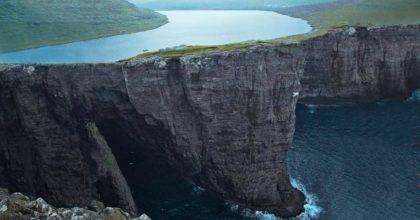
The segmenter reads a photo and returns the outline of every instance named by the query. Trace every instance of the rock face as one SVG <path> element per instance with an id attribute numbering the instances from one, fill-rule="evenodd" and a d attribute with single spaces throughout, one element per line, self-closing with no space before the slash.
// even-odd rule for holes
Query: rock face
<path id="1" fill-rule="evenodd" d="M 420 24 L 410 26 L 399 26 L 371 29 L 361 27 L 332 32 L 320 37 L 309 40 L 299 45 L 297 49 L 304 59 L 296 66 L 302 86 L 300 101 L 313 103 L 330 102 L 376 101 L 383 99 L 401 98 L 409 96 L 412 90 L 420 88 Z"/>
<path id="2" fill-rule="evenodd" d="M 283 217 L 294 216 L 303 210 L 304 196 L 290 185 L 287 167 L 287 149 L 293 138 L 295 117 L 295 106 L 300 94 L 301 101 L 314 103 L 325 102 L 366 101 L 405 96 L 412 90 L 420 87 L 420 26 L 406 26 L 375 29 L 353 28 L 333 32 L 298 44 L 274 46 L 259 46 L 235 51 L 177 58 L 155 58 L 139 61 L 109 64 L 43 65 L 0 65 L 0 186 L 32 195 L 41 196 L 54 205 L 63 206 L 86 206 L 93 200 L 103 201 L 105 205 L 121 207 L 135 214 L 136 208 L 128 186 L 119 168 L 112 151 L 124 150 L 127 146 L 136 146 L 146 154 L 159 155 L 183 176 L 194 181 L 216 195 L 245 207 L 273 212 Z"/>
<path id="3" fill-rule="evenodd" d="M 288 176 L 286 154 L 294 132 L 294 109 L 298 98 L 295 94 L 300 90 L 297 74 L 286 69 L 282 70 L 283 62 L 274 49 L 254 53 L 242 52 L 231 54 L 218 54 L 203 58 L 197 57 L 166 59 L 153 59 L 141 62 L 117 64 L 38 66 L 33 65 L 3 66 L 0 75 L 0 162 L 0 185 L 14 191 L 21 191 L 31 195 L 41 196 L 54 205 L 65 206 L 84 205 L 94 199 L 100 200 L 109 206 L 116 206 L 135 211 L 135 206 L 126 183 L 111 152 L 112 148 L 136 145 L 146 153 L 153 152 L 160 155 L 183 175 L 195 181 L 213 193 L 233 202 L 257 209 L 269 210 L 284 216 L 297 215 L 302 209 L 304 198 L 302 194 L 291 187 Z"/>
<path id="4" fill-rule="evenodd" d="M 128 186 L 117 165 L 110 148 L 93 121 L 87 120 L 84 116 L 91 103 L 87 101 L 73 101 L 85 98 L 84 94 L 77 94 L 72 92 L 77 88 L 70 83 L 62 70 L 67 69 L 77 71 L 71 67 L 61 67 L 51 68 L 39 66 L 9 66 L 2 69 L 0 76 L 0 140 L 0 185 L 13 191 L 20 191 L 30 195 L 41 196 L 56 206 L 85 206 L 93 199 L 102 200 L 110 206 L 117 206 L 122 207 L 135 213 L 136 209 Z"/>
<path id="5" fill-rule="evenodd" d="M 146 214 L 144 214 L 137 218 L 132 218 L 129 213 L 127 213 L 118 208 L 103 207 L 103 204 L 96 206 L 93 210 L 86 208 L 81 208 L 77 207 L 71 208 L 55 208 L 42 199 L 43 198 L 32 199 L 20 193 L 14 193 L 9 195 L 6 190 L 0 188 L 0 199 L 0 219 L 4 220 L 9 219 L 27 220 L 36 219 L 61 220 L 98 220 L 102 219 L 111 220 L 151 220 Z M 94 200 L 95 204 L 100 204 L 100 202 Z"/>

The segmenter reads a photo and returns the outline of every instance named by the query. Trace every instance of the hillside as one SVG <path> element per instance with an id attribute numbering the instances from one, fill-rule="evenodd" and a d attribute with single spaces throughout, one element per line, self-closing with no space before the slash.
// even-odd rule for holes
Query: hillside
<path id="1" fill-rule="evenodd" d="M 294 42 L 312 37 L 321 35 L 335 28 L 346 26 L 372 26 L 395 25 L 420 24 L 420 1 L 416 0 L 406 0 L 402 1 L 398 0 L 337 0 L 336 2 L 328 4 L 323 4 L 316 6 L 308 6 L 280 9 L 276 10 L 281 13 L 297 17 L 303 18 L 309 21 L 314 28 L 314 31 L 308 34 L 275 40 L 277 42 Z"/>
<path id="2" fill-rule="evenodd" d="M 155 28 L 167 22 L 167 18 L 160 14 L 147 9 L 140 9 L 128 2 L 123 0 L 68 0 L 64 1 L 58 0 L 0 0 L 0 52 L 11 51 L 44 46 L 97 38 L 108 36 L 137 32 Z"/>
<path id="3" fill-rule="evenodd" d="M 208 9 L 221 10 L 231 9 L 238 10 L 272 10 L 284 7 L 292 7 L 302 5 L 307 5 L 323 3 L 329 2 L 333 2 L 335 0 L 179 0 L 175 1 L 171 0 L 128 0 L 131 2 L 140 6 L 157 10 L 210 10 Z"/>

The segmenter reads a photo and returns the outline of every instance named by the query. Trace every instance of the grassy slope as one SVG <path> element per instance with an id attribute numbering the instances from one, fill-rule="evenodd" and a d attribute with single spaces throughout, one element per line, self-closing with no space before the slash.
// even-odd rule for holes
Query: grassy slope
<path id="1" fill-rule="evenodd" d="M 167 22 L 167 17 L 147 9 L 139 9 L 133 5 L 123 0 L 13 0 L 0 0 L 0 52 L 11 51 L 64 43 L 97 38 L 121 34 L 137 32 L 155 28 Z"/>
<path id="2" fill-rule="evenodd" d="M 249 9 L 254 10 L 270 10 L 277 9 L 283 7 L 291 7 L 299 5 L 304 5 L 313 4 L 314 0 L 175 0 L 128 0 L 142 7 L 149 8 L 156 10 L 219 10 L 219 9 L 223 10 L 236 9 L 245 10 Z M 335 0 L 315 0 L 320 3 L 331 2 Z"/>
<path id="3" fill-rule="evenodd" d="M 201 53 L 206 53 L 220 51 L 227 51 L 251 46 L 259 44 L 271 44 L 294 43 L 317 36 L 324 34 L 330 30 L 340 27 L 355 25 L 376 26 L 387 25 L 410 24 L 420 24 L 420 0 L 376 0 L 348 1 L 344 0 L 340 2 L 311 6 L 306 6 L 284 9 L 277 9 L 278 12 L 301 18 L 308 20 L 314 29 L 312 32 L 305 34 L 276 39 L 269 41 L 244 42 L 218 46 L 195 46 L 184 49 L 176 50 L 152 52 L 139 55 L 131 59 L 139 59 L 156 56 L 170 57 Z"/>
<path id="4" fill-rule="evenodd" d="M 279 10 L 279 12 L 303 18 L 309 21 L 314 28 L 312 32 L 307 34 L 274 40 L 274 42 L 284 43 L 285 42 L 295 42 L 312 37 L 324 34 L 332 29 L 339 28 L 339 27 L 356 25 L 361 26 L 377 26 L 390 25 L 413 24 L 420 24 L 420 1 L 416 0 L 406 0 L 402 1 L 398 0 L 363 0 L 359 1 L 353 1 L 352 3 L 341 6 L 340 2 L 322 7 L 304 7 L 293 9 Z"/>

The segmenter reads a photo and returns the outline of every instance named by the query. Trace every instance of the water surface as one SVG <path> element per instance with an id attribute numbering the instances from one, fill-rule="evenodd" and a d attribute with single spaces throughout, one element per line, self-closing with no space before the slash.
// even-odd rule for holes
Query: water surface
<path id="1" fill-rule="evenodd" d="M 297 219 L 304 220 L 308 219 L 337 220 L 372 219 L 384 220 L 407 219 L 420 219 L 420 100 L 420 91 L 413 94 L 412 101 L 340 106 L 309 106 L 298 105 L 296 130 L 294 141 L 289 150 L 289 169 L 293 185 L 305 190 L 309 203 L 305 213 Z M 231 205 L 226 205 L 223 201 L 211 197 L 204 191 L 178 177 L 162 160 L 151 159 L 150 155 L 122 152 L 116 152 L 122 169 L 133 191 L 134 198 L 139 206 L 154 219 L 163 219 L 231 220 L 254 219 L 255 215 L 248 217 Z M 259 219 L 274 220 L 274 216 L 258 213 Z"/>
<path id="2" fill-rule="evenodd" d="M 196 10 L 211 9 L 220 10 L 233 9 L 237 10 L 239 9 L 246 10 L 251 9 L 272 10 L 276 10 L 280 8 L 292 7 L 296 6 L 309 5 L 319 4 L 333 2 L 336 0 L 176 0 L 178 1 L 170 0 L 156 0 L 152 1 L 138 0 L 127 0 L 133 3 L 140 7 L 149 8 L 156 10 Z"/>
<path id="3" fill-rule="evenodd" d="M 123 35 L 53 46 L 8 53 L 0 54 L 0 62 L 5 63 L 69 63 L 102 62 L 111 62 L 116 61 L 134 56 L 146 50 L 152 51 L 182 45 L 217 45 L 252 40 L 266 40 L 309 32 L 311 29 L 310 25 L 304 20 L 266 11 L 159 11 L 169 17 L 169 23 L 163 26 L 153 30 L 131 34 Z"/>
<path id="4" fill-rule="evenodd" d="M 407 101 L 402 103 L 398 102 L 348 106 L 298 106 L 297 111 L 297 124 L 294 142 L 289 151 L 289 166 L 290 174 L 304 184 L 308 192 L 313 193 L 318 199 L 317 205 L 323 209 L 318 219 L 338 219 L 342 220 L 369 219 L 393 220 L 398 219 L 420 219 L 420 101 Z"/>

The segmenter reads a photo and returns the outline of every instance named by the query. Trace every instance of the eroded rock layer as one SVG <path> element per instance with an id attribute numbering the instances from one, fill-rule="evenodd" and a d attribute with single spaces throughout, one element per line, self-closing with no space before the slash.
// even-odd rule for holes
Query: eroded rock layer
<path id="1" fill-rule="evenodd" d="M 298 44 L 274 46 L 259 46 L 235 51 L 177 58 L 155 58 L 139 61 L 108 64 L 41 65 L 0 65 L 0 186 L 32 195 L 41 196 L 56 206 L 84 206 L 95 200 L 103 201 L 107 206 L 119 206 L 135 214 L 136 208 L 128 186 L 112 153 L 113 148 L 134 144 L 146 152 L 160 155 L 181 175 L 194 181 L 216 195 L 245 207 L 273 212 L 284 217 L 297 215 L 303 208 L 304 199 L 303 194 L 291 187 L 287 167 L 287 149 L 293 138 L 295 118 L 295 106 L 300 94 L 301 101 L 314 103 L 325 102 L 369 101 L 406 96 L 413 90 L 420 87 L 420 26 L 373 28 L 353 28 L 337 31 Z"/>
<path id="2" fill-rule="evenodd" d="M 302 87 L 300 101 L 316 103 L 323 102 L 343 102 L 376 101 L 383 99 L 403 98 L 409 96 L 412 90 L 420 88 L 420 25 L 413 25 L 409 26 L 396 26 L 370 29 L 362 27 L 354 28 L 348 28 L 342 31 L 335 31 L 322 36 L 304 42 L 298 45 L 298 49 L 302 55 L 303 61 L 299 63 L 297 69 Z"/>
<path id="3" fill-rule="evenodd" d="M 70 209 L 68 208 L 56 208 L 47 203 L 44 199 L 40 198 L 34 199 L 17 192 L 10 195 L 6 189 L 0 188 L 0 219 L 5 220 L 26 220 L 43 219 L 66 220 L 99 220 L 103 219 L 122 220 L 151 220 L 145 213 L 134 219 L 130 214 L 123 211 L 119 208 L 105 207 L 100 201 L 93 201 L 89 207 L 83 208 L 75 207 Z"/>
<path id="4" fill-rule="evenodd" d="M 116 134 L 121 133 L 121 141 L 130 140 L 145 148 L 145 152 L 154 151 L 161 155 L 183 175 L 194 180 L 212 192 L 234 202 L 261 209 L 266 208 L 284 215 L 292 215 L 300 212 L 303 201 L 302 194 L 290 186 L 285 155 L 292 139 L 294 126 L 294 109 L 298 97 L 293 95 L 300 90 L 297 74 L 289 71 L 280 71 L 282 62 L 267 62 L 266 57 L 278 56 L 274 51 L 266 51 L 266 56 L 256 53 L 245 53 L 215 55 L 207 58 L 155 59 L 142 62 L 119 64 L 37 66 L 4 66 L 1 75 L 0 100 L 1 104 L 0 141 L 2 162 L 0 185 L 15 191 L 19 190 L 29 194 L 40 195 L 50 202 L 64 206 L 81 205 L 95 198 L 104 201 L 106 205 L 123 207 L 135 212 L 135 206 L 126 183 L 111 152 L 107 139 L 118 140 Z"/>

